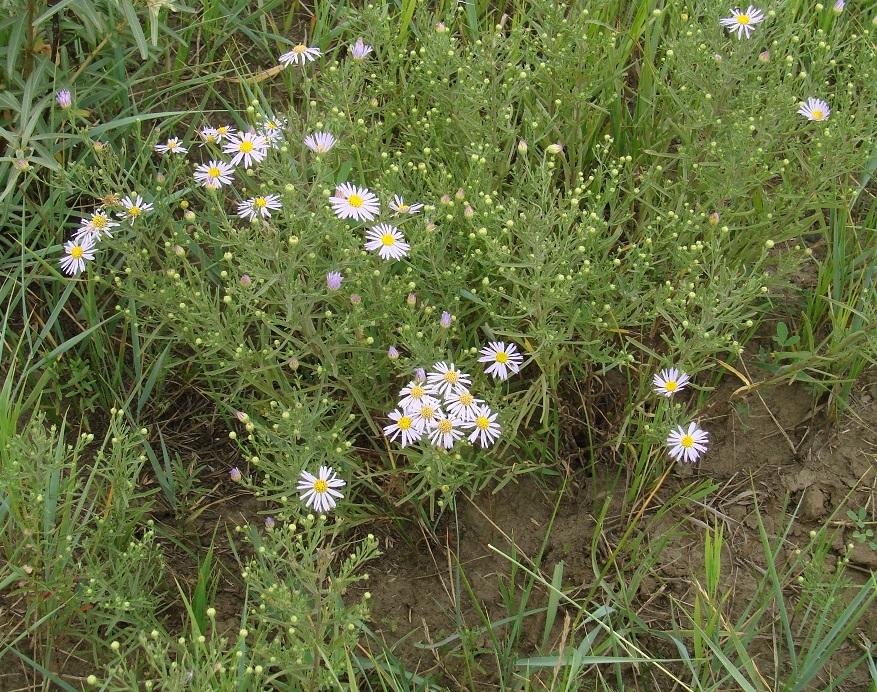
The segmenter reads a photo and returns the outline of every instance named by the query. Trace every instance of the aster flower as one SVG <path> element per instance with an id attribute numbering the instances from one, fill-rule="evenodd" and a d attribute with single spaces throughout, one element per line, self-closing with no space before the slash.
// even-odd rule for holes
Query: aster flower
<path id="1" fill-rule="evenodd" d="M 132 225 L 136 219 L 150 212 L 153 208 L 152 203 L 146 203 L 140 195 L 136 195 L 136 197 L 133 201 L 130 196 L 126 196 L 119 201 L 124 211 L 117 212 L 117 216 L 123 219 L 127 218 Z"/>
<path id="2" fill-rule="evenodd" d="M 446 329 L 451 327 L 452 321 L 452 316 L 449 312 L 443 311 L 440 317 L 440 326 Z"/>
<path id="3" fill-rule="evenodd" d="M 447 395 L 454 391 L 464 390 L 471 385 L 471 379 L 469 375 L 455 369 L 453 362 L 448 365 L 444 361 L 433 364 L 433 372 L 428 373 L 427 378 L 427 383 L 432 386 L 434 393 L 440 395 Z"/>
<path id="4" fill-rule="evenodd" d="M 453 447 L 455 441 L 459 439 L 463 436 L 462 426 L 463 422 L 459 419 L 453 416 L 446 416 L 438 419 L 434 427 L 429 430 L 429 438 L 432 443 L 444 449 L 449 449 Z"/>
<path id="5" fill-rule="evenodd" d="M 284 139 L 283 129 L 286 127 L 287 122 L 285 118 L 267 118 L 262 123 L 259 129 L 258 134 L 262 136 L 267 142 L 269 146 L 276 148 Z"/>
<path id="6" fill-rule="evenodd" d="M 263 136 L 252 133 L 243 133 L 242 135 L 232 134 L 228 136 L 228 141 L 223 148 L 223 152 L 227 154 L 233 154 L 230 164 L 234 166 L 243 161 L 244 167 L 249 168 L 255 163 L 261 162 L 267 154 L 269 146 L 267 141 Z"/>
<path id="7" fill-rule="evenodd" d="M 445 417 L 444 413 L 438 404 L 434 403 L 434 399 L 426 400 L 426 396 L 420 403 L 411 404 L 405 412 L 412 417 L 415 423 L 422 431 L 426 431 L 430 430 L 436 426 L 439 420 Z"/>
<path id="8" fill-rule="evenodd" d="M 510 371 L 518 374 L 520 366 L 523 361 L 523 356 L 517 351 L 517 347 L 513 342 L 507 345 L 503 342 L 489 342 L 489 345 L 481 349 L 482 358 L 481 356 L 478 361 L 491 364 L 485 369 L 485 373 L 491 375 L 502 380 L 506 380 Z"/>
<path id="9" fill-rule="evenodd" d="M 439 407 L 439 401 L 430 395 L 427 389 L 423 384 L 423 380 L 419 380 L 415 379 L 408 383 L 399 393 L 400 398 L 399 407 L 403 410 L 407 410 L 424 403 Z"/>
<path id="10" fill-rule="evenodd" d="M 698 427 L 697 423 L 691 422 L 687 430 L 680 425 L 670 433 L 666 441 L 670 456 L 676 460 L 683 460 L 687 462 L 696 462 L 702 454 L 707 451 L 708 433 Z"/>
<path id="11" fill-rule="evenodd" d="M 201 164 L 197 166 L 193 175 L 194 179 L 208 189 L 217 189 L 224 185 L 229 184 L 233 181 L 234 175 L 234 170 L 232 166 L 221 161 L 212 160 L 206 164 Z"/>
<path id="12" fill-rule="evenodd" d="M 165 144 L 155 144 L 155 151 L 163 155 L 168 153 L 177 154 L 184 154 L 188 151 L 177 138 L 169 138 Z"/>
<path id="13" fill-rule="evenodd" d="M 468 389 L 463 388 L 446 394 L 444 398 L 446 408 L 450 414 L 465 422 L 469 422 L 476 419 L 478 406 L 484 403 L 483 400 L 478 399 L 473 396 Z"/>
<path id="14" fill-rule="evenodd" d="M 221 138 L 216 128 L 206 126 L 197 132 L 201 138 L 201 146 L 209 144 L 216 144 L 220 142 Z"/>
<path id="15" fill-rule="evenodd" d="M 401 436 L 400 443 L 403 448 L 407 445 L 419 441 L 423 433 L 423 428 L 417 424 L 412 416 L 407 412 L 403 410 L 395 410 L 389 414 L 389 418 L 395 422 L 384 427 L 384 434 L 392 441 Z"/>
<path id="16" fill-rule="evenodd" d="M 402 197 L 398 195 L 394 195 L 393 201 L 389 203 L 390 208 L 397 212 L 393 215 L 406 214 L 413 215 L 419 212 L 424 206 L 422 203 L 416 203 L 409 205 L 405 203 Z"/>
<path id="17" fill-rule="evenodd" d="M 216 133 L 217 137 L 216 141 L 219 142 L 231 135 L 232 135 L 237 131 L 235 127 L 230 125 L 223 125 L 215 128 Z"/>
<path id="18" fill-rule="evenodd" d="M 810 97 L 801 106 L 797 112 L 812 121 L 822 121 L 828 119 L 831 110 L 827 102 L 818 98 Z"/>
<path id="19" fill-rule="evenodd" d="M 270 218 L 272 209 L 274 211 L 280 210 L 282 206 L 279 195 L 273 194 L 250 198 L 239 203 L 237 210 L 238 217 L 247 218 L 251 221 L 260 216 L 263 218 Z"/>
<path id="20" fill-rule="evenodd" d="M 464 427 L 473 429 L 468 438 L 472 444 L 478 443 L 483 449 L 489 446 L 501 435 L 501 426 L 495 422 L 497 415 L 487 405 L 481 405 L 476 408 L 474 416 L 472 420 L 465 423 Z"/>
<path id="21" fill-rule="evenodd" d="M 313 151 L 318 154 L 322 154 L 328 152 L 337 143 L 337 139 L 331 133 L 322 131 L 306 136 L 303 144 Z"/>
<path id="22" fill-rule="evenodd" d="M 387 260 L 393 259 L 398 261 L 405 257 L 410 249 L 410 245 L 404 241 L 404 237 L 397 227 L 387 224 L 380 224 L 366 231 L 366 238 L 365 249 L 371 251 L 377 251 L 381 258 Z"/>
<path id="23" fill-rule="evenodd" d="M 341 286 L 344 276 L 339 272 L 330 272 L 326 274 L 326 281 L 328 290 L 335 291 L 339 290 Z"/>
<path id="24" fill-rule="evenodd" d="M 654 391 L 668 398 L 688 385 L 690 378 L 686 373 L 682 372 L 676 368 L 663 369 L 659 374 L 654 375 L 653 379 Z"/>
<path id="25" fill-rule="evenodd" d="M 67 242 L 63 246 L 65 255 L 59 260 L 62 271 L 69 276 L 76 276 L 85 270 L 86 261 L 94 260 L 94 246 L 95 240 L 93 236 L 89 235 L 85 235 Z"/>
<path id="26" fill-rule="evenodd" d="M 842 13 L 845 7 L 845 0 L 835 0 L 833 7 L 833 11 L 838 14 Z"/>
<path id="27" fill-rule="evenodd" d="M 56 93 L 55 99 L 58 104 L 61 108 L 65 110 L 69 108 L 72 104 L 72 96 L 70 90 L 61 90 Z"/>
<path id="28" fill-rule="evenodd" d="M 738 9 L 731 9 L 731 17 L 721 18 L 720 23 L 732 32 L 736 31 L 739 39 L 743 39 L 744 33 L 746 38 L 749 38 L 756 25 L 764 20 L 765 16 L 763 12 L 750 4 L 745 12 L 742 12 Z"/>
<path id="29" fill-rule="evenodd" d="M 103 235 L 112 238 L 111 228 L 120 226 L 120 224 L 111 220 L 108 214 L 102 210 L 98 210 L 92 214 L 90 218 L 85 218 L 81 219 L 81 225 L 74 234 L 74 238 L 80 238 L 86 236 L 90 236 L 96 241 L 100 241 Z"/>
<path id="30" fill-rule="evenodd" d="M 397 348 L 391 345 L 388 349 L 387 355 L 389 359 L 393 360 L 397 360 L 399 358 L 400 354 Z"/>
<path id="31" fill-rule="evenodd" d="M 323 513 L 335 508 L 337 499 L 342 499 L 344 495 L 335 489 L 346 486 L 346 482 L 338 477 L 332 467 L 321 466 L 316 477 L 305 470 L 301 470 L 300 479 L 297 484 L 297 490 L 303 494 L 299 498 L 310 508 Z"/>
<path id="32" fill-rule="evenodd" d="M 238 467 L 233 467 L 229 472 L 229 476 L 231 480 L 235 482 L 239 482 L 242 478 L 242 473 Z"/>
<path id="33" fill-rule="evenodd" d="M 420 383 L 426 382 L 426 372 L 423 367 L 419 367 L 415 370 L 414 377 L 414 381 Z"/>
<path id="34" fill-rule="evenodd" d="M 372 46 L 365 44 L 363 40 L 360 37 L 351 48 L 351 54 L 353 59 L 357 61 L 364 60 L 373 50 Z"/>
<path id="35" fill-rule="evenodd" d="M 357 221 L 372 221 L 379 212 L 379 202 L 377 198 L 370 190 L 347 183 L 343 183 L 337 187 L 335 196 L 329 197 L 329 201 L 337 217 L 341 219 L 352 218 Z"/>
<path id="36" fill-rule="evenodd" d="M 322 54 L 320 49 L 316 47 L 309 47 L 302 44 L 298 44 L 289 51 L 279 57 L 280 64 L 286 66 L 293 64 L 303 65 L 307 62 L 313 61 Z"/>

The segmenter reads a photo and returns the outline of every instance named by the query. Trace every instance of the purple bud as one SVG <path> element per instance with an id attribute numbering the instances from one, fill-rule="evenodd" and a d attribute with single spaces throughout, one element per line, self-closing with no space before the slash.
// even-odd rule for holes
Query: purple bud
<path id="1" fill-rule="evenodd" d="M 252 283 L 252 280 L 250 276 L 246 274 L 245 274 L 241 276 L 240 281 L 241 286 L 245 287 L 249 287 Z"/>
<path id="2" fill-rule="evenodd" d="M 269 516 L 265 518 L 265 525 L 266 529 L 270 530 L 274 528 L 275 524 L 275 521 L 273 517 Z"/>
<path id="3" fill-rule="evenodd" d="M 450 328 L 452 321 L 452 317 L 450 313 L 445 311 L 441 313 L 440 323 L 443 328 Z"/>
<path id="4" fill-rule="evenodd" d="M 525 140 L 520 140 L 517 147 L 518 151 L 522 154 L 526 154 L 528 149 L 528 146 Z"/>
<path id="5" fill-rule="evenodd" d="M 455 198 L 460 201 L 463 201 L 465 198 L 465 191 L 461 188 L 459 188 L 455 194 Z"/>
<path id="6" fill-rule="evenodd" d="M 415 294 L 413 293 L 409 293 L 406 300 L 407 304 L 412 306 L 416 305 L 417 299 Z"/>
<path id="7" fill-rule="evenodd" d="M 236 482 L 240 481 L 242 477 L 242 473 L 238 467 L 234 467 L 229 471 L 229 475 L 232 481 Z"/>
<path id="8" fill-rule="evenodd" d="M 547 152 L 554 155 L 559 154 L 563 151 L 563 146 L 559 143 L 555 143 L 546 147 Z"/>
<path id="9" fill-rule="evenodd" d="M 55 98 L 59 106 L 63 109 L 69 108 L 72 104 L 72 98 L 70 90 L 61 90 L 57 92 L 57 93 Z"/>
<path id="10" fill-rule="evenodd" d="M 449 195 L 445 194 L 440 199 L 441 204 L 446 205 L 450 205 L 451 203 L 451 199 Z"/>
<path id="11" fill-rule="evenodd" d="M 464 216 L 469 219 L 470 219 L 474 216 L 474 212 L 473 208 L 469 205 L 467 204 L 464 210 Z"/>
<path id="12" fill-rule="evenodd" d="M 437 227 L 435 223 L 430 222 L 426 225 L 425 229 L 427 233 L 431 233 L 435 231 Z"/>
<path id="13" fill-rule="evenodd" d="M 714 212 L 710 215 L 709 220 L 709 222 L 714 225 L 718 224 L 720 219 L 720 216 L 718 212 Z"/>
<path id="14" fill-rule="evenodd" d="M 236 418 L 240 421 L 246 423 L 249 419 L 249 417 L 245 412 L 241 411 L 236 411 L 235 414 Z"/>
<path id="15" fill-rule="evenodd" d="M 340 289 L 344 276 L 339 272 L 329 272 L 326 277 L 327 288 L 332 291 L 336 291 Z"/>
<path id="16" fill-rule="evenodd" d="M 174 248 L 174 252 L 176 255 L 181 257 L 185 254 L 185 250 L 179 245 L 175 245 Z"/>
<path id="17" fill-rule="evenodd" d="M 156 174 L 156 180 L 159 184 L 163 184 L 165 181 L 165 175 L 160 172 Z"/>
<path id="18" fill-rule="evenodd" d="M 350 297 L 351 303 L 355 305 L 359 305 L 361 302 L 361 296 L 358 294 L 352 294 Z"/>
<path id="19" fill-rule="evenodd" d="M 425 369 L 422 367 L 420 367 L 415 370 L 414 377 L 415 381 L 420 382 L 425 382 L 427 378 Z"/>
<path id="20" fill-rule="evenodd" d="M 288 360 L 288 366 L 293 370 L 297 370 L 299 366 L 299 361 L 297 358 L 293 357 Z"/>
<path id="21" fill-rule="evenodd" d="M 766 51 L 762 51 L 759 55 L 759 60 L 766 63 L 770 61 L 770 59 L 771 55 L 769 51 L 765 50 Z"/>
<path id="22" fill-rule="evenodd" d="M 394 360 L 399 358 L 399 352 L 396 348 L 395 346 L 390 346 L 388 350 L 387 354 L 390 359 Z"/>

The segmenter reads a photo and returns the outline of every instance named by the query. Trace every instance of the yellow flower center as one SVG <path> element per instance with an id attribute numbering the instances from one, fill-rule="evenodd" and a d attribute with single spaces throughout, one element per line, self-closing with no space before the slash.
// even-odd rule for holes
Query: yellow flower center
<path id="1" fill-rule="evenodd" d="M 214 166 L 215 167 L 210 167 L 207 172 L 208 176 L 214 178 L 216 178 L 220 176 L 220 170 L 218 167 Z"/>
<path id="2" fill-rule="evenodd" d="M 498 351 L 495 356 L 495 361 L 501 364 L 505 364 L 510 359 L 507 353 L 503 351 Z"/>
<path id="3" fill-rule="evenodd" d="M 819 120 L 823 119 L 824 115 L 823 111 L 819 110 L 813 110 L 812 112 L 812 116 L 815 120 Z"/>
<path id="4" fill-rule="evenodd" d="M 446 418 L 438 423 L 438 430 L 443 434 L 447 434 L 451 432 L 453 427 L 451 421 Z"/>
<path id="5" fill-rule="evenodd" d="M 141 210 L 140 207 L 136 206 L 132 206 L 127 209 L 129 215 L 133 217 L 139 216 L 141 214 Z"/>
<path id="6" fill-rule="evenodd" d="M 215 142 L 216 140 L 216 136 L 212 134 L 210 134 L 205 137 L 205 141 L 209 143 Z"/>
<path id="7" fill-rule="evenodd" d="M 685 448 L 689 448 L 693 447 L 694 443 L 694 439 L 691 435 L 687 434 L 682 437 L 680 441 L 680 445 Z"/>
<path id="8" fill-rule="evenodd" d="M 313 487 L 315 493 L 320 494 L 325 494 L 328 490 L 328 484 L 326 480 L 318 479 L 314 482 Z"/>
<path id="9" fill-rule="evenodd" d="M 393 246 L 395 242 L 395 237 L 391 234 L 385 234 L 381 236 L 381 241 L 384 246 Z"/>
<path id="10" fill-rule="evenodd" d="M 667 391 L 671 392 L 675 391 L 678 387 L 678 385 L 675 381 L 671 380 L 669 380 L 665 382 L 664 387 Z"/>
<path id="11" fill-rule="evenodd" d="M 107 223 L 106 217 L 102 215 L 95 215 L 92 219 L 92 224 L 95 229 L 101 229 L 105 227 Z"/>
<path id="12" fill-rule="evenodd" d="M 254 200 L 253 204 L 255 207 L 262 208 L 266 206 L 267 205 L 267 201 L 264 197 L 259 197 Z"/>
<path id="13" fill-rule="evenodd" d="M 70 256 L 74 259 L 80 259 L 83 255 L 84 251 L 81 246 L 74 246 L 70 251 Z"/>
<path id="14" fill-rule="evenodd" d="M 410 396 L 415 399 L 419 399 L 423 397 L 424 393 L 425 393 L 423 387 L 417 385 L 412 387 L 411 391 Z"/>
<path id="15" fill-rule="evenodd" d="M 398 426 L 400 430 L 406 430 L 410 429 L 413 423 L 412 419 L 407 416 L 402 416 L 398 422 Z"/>
<path id="16" fill-rule="evenodd" d="M 316 152 L 321 153 L 326 153 L 328 150 L 326 146 L 321 144 L 317 144 L 315 148 Z"/>
<path id="17" fill-rule="evenodd" d="M 239 150 L 243 153 L 248 153 L 254 150 L 254 146 L 251 140 L 243 140 L 239 146 Z"/>
<path id="18" fill-rule="evenodd" d="M 434 411 L 433 407 L 427 405 L 423 405 L 420 412 L 421 417 L 426 419 L 430 419 L 434 416 Z"/>
<path id="19" fill-rule="evenodd" d="M 749 16 L 746 14 L 740 14 L 738 15 L 737 16 L 737 20 L 739 24 L 744 25 L 748 25 L 751 21 Z"/>
<path id="20" fill-rule="evenodd" d="M 294 53 L 299 54 L 301 54 L 307 51 L 307 46 L 306 46 L 302 44 L 298 44 L 292 49 Z"/>
<path id="21" fill-rule="evenodd" d="M 471 405 L 474 401 L 474 397 L 470 393 L 466 392 L 459 396 L 459 400 L 460 404 L 467 407 Z"/>
<path id="22" fill-rule="evenodd" d="M 476 419 L 476 427 L 480 430 L 486 430 L 489 428 L 490 422 L 488 418 L 484 416 L 478 416 Z"/>
<path id="23" fill-rule="evenodd" d="M 457 372 L 451 370 L 446 372 L 443 377 L 446 382 L 452 384 L 457 384 L 459 377 Z"/>
<path id="24" fill-rule="evenodd" d="M 167 143 L 167 147 L 171 149 L 175 148 L 179 145 L 178 144 L 177 140 L 173 139 L 169 139 Z"/>
<path id="25" fill-rule="evenodd" d="M 222 135 L 227 134 L 228 132 L 228 128 L 227 126 L 224 126 L 217 128 L 217 134 Z"/>
<path id="26" fill-rule="evenodd" d="M 410 209 L 410 205 L 402 204 L 401 203 L 398 207 L 398 212 L 403 213 L 407 213 Z"/>
<path id="27" fill-rule="evenodd" d="M 364 199 L 360 196 L 356 194 L 352 194 L 347 198 L 348 203 L 355 208 L 361 207 L 364 203 Z M 393 243 L 387 243 L 385 239 L 388 237 L 385 234 L 384 239 L 384 244 L 391 244 Z"/>

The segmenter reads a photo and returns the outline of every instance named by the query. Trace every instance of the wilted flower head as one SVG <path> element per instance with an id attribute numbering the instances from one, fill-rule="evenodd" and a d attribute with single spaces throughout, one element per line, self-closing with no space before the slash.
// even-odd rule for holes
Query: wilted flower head
<path id="1" fill-rule="evenodd" d="M 332 291 L 336 291 L 340 289 L 344 276 L 339 272 L 328 272 L 326 278 L 327 288 Z"/>
<path id="2" fill-rule="evenodd" d="M 360 37 L 351 48 L 351 52 L 353 59 L 358 61 L 366 58 L 373 50 L 372 46 L 365 44 L 363 40 Z"/>
<path id="3" fill-rule="evenodd" d="M 72 105 L 72 96 L 70 90 L 61 90 L 56 93 L 55 99 L 58 104 L 61 108 L 66 110 L 68 108 Z"/>

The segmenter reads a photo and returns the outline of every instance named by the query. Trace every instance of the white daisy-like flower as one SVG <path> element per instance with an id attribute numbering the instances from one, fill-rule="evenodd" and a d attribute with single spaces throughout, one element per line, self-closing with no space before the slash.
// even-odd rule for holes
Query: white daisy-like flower
<path id="1" fill-rule="evenodd" d="M 334 196 L 329 197 L 329 201 L 337 217 L 341 219 L 352 218 L 357 221 L 372 221 L 379 212 L 380 206 L 378 199 L 370 190 L 347 183 L 343 183 L 336 188 Z"/>
<path id="2" fill-rule="evenodd" d="M 237 131 L 235 127 L 230 125 L 223 125 L 215 128 L 217 138 L 216 142 L 221 142 L 225 138 L 233 134 Z"/>
<path id="3" fill-rule="evenodd" d="M 268 141 L 261 135 L 253 133 L 244 133 L 240 135 L 236 134 L 229 135 L 227 143 L 223 146 L 223 152 L 227 154 L 234 154 L 230 162 L 233 167 L 242 161 L 245 168 L 250 168 L 255 163 L 261 162 L 267 154 L 269 147 Z"/>
<path id="4" fill-rule="evenodd" d="M 111 228 L 120 226 L 120 224 L 112 220 L 107 212 L 100 210 L 93 213 L 90 218 L 85 218 L 81 219 L 81 224 L 75 233 L 73 237 L 77 239 L 86 236 L 92 237 L 95 241 L 99 241 L 105 235 L 110 238 L 112 238 Z"/>
<path id="5" fill-rule="evenodd" d="M 217 144 L 221 141 L 221 137 L 215 127 L 206 126 L 197 132 L 201 138 L 201 146 L 204 146 L 208 144 Z"/>
<path id="6" fill-rule="evenodd" d="M 453 363 L 447 364 L 443 361 L 434 364 L 433 371 L 427 374 L 427 383 L 431 385 L 435 394 L 446 396 L 452 392 L 464 390 L 468 388 L 471 384 L 471 379 L 469 375 L 456 369 Z"/>
<path id="7" fill-rule="evenodd" d="M 363 40 L 360 37 L 351 48 L 351 53 L 354 60 L 359 61 L 364 60 L 373 50 L 372 46 L 365 44 Z"/>
<path id="8" fill-rule="evenodd" d="M 201 164 L 197 166 L 193 175 L 194 179 L 208 189 L 217 189 L 224 185 L 229 184 L 233 181 L 234 175 L 234 170 L 232 166 L 221 161 L 212 160 L 206 164 Z"/>
<path id="9" fill-rule="evenodd" d="M 424 400 L 420 402 L 410 405 L 406 412 L 412 417 L 416 426 L 423 432 L 430 430 L 436 426 L 439 420 L 445 417 L 444 413 L 434 399 L 428 401 Z"/>
<path id="10" fill-rule="evenodd" d="M 376 251 L 381 258 L 387 260 L 400 260 L 405 257 L 410 249 L 410 245 L 404 241 L 404 236 L 398 228 L 388 224 L 380 224 L 366 231 L 365 250 Z"/>
<path id="11" fill-rule="evenodd" d="M 322 55 L 321 50 L 316 47 L 309 47 L 303 44 L 298 44 L 289 51 L 279 57 L 280 64 L 287 66 L 293 64 L 303 65 L 307 62 L 313 61 Z"/>
<path id="12" fill-rule="evenodd" d="M 238 204 L 237 213 L 239 217 L 248 219 L 252 221 L 258 216 L 265 218 L 271 218 L 271 211 L 276 211 L 282 208 L 280 196 L 275 194 L 254 197 L 243 201 Z"/>
<path id="13" fill-rule="evenodd" d="M 84 271 L 86 265 L 86 261 L 94 260 L 94 246 L 95 240 L 93 236 L 87 235 L 80 238 L 76 238 L 64 244 L 64 255 L 59 261 L 61 267 L 64 273 L 70 276 L 75 276 Z"/>
<path id="14" fill-rule="evenodd" d="M 658 374 L 654 375 L 653 379 L 654 391 L 668 398 L 688 385 L 690 378 L 687 374 L 675 368 L 664 369 Z"/>
<path id="15" fill-rule="evenodd" d="M 465 427 L 473 429 L 468 438 L 472 444 L 478 443 L 483 449 L 489 446 L 501 435 L 501 426 L 495 422 L 497 415 L 487 405 L 482 405 L 477 407 L 474 418 L 472 420 L 465 423 Z"/>
<path id="16" fill-rule="evenodd" d="M 397 212 L 393 215 L 406 214 L 413 215 L 418 213 L 425 206 L 421 203 L 416 203 L 409 205 L 405 203 L 402 197 L 398 195 L 394 195 L 393 201 L 389 203 L 390 208 Z"/>
<path id="17" fill-rule="evenodd" d="M 474 420 L 477 414 L 476 412 L 479 405 L 484 403 L 483 401 L 474 397 L 468 389 L 459 389 L 451 392 L 445 395 L 444 402 L 447 409 L 450 414 L 466 422 Z"/>
<path id="18" fill-rule="evenodd" d="M 517 351 L 517 347 L 513 342 L 507 345 L 503 342 L 489 342 L 489 346 L 481 348 L 479 362 L 490 363 L 485 369 L 485 373 L 503 380 L 507 379 L 509 372 L 518 373 L 524 357 Z"/>
<path id="19" fill-rule="evenodd" d="M 736 31 L 739 39 L 743 39 L 744 33 L 746 38 L 749 38 L 756 25 L 764 20 L 765 16 L 763 12 L 750 4 L 744 13 L 739 8 L 730 10 L 732 16 L 720 20 L 721 24 L 729 29 L 732 33 Z"/>
<path id="20" fill-rule="evenodd" d="M 187 148 L 183 146 L 180 140 L 176 138 L 169 138 L 165 144 L 156 144 L 154 148 L 159 153 L 163 155 L 168 153 L 177 154 L 184 154 L 188 152 Z"/>
<path id="21" fill-rule="evenodd" d="M 453 447 L 455 441 L 459 439 L 463 436 L 463 421 L 453 416 L 445 416 L 437 420 L 434 427 L 429 430 L 429 440 L 435 445 L 445 449 L 449 449 Z"/>
<path id="22" fill-rule="evenodd" d="M 687 462 L 696 462 L 702 454 L 707 451 L 708 433 L 698 427 L 697 423 L 691 422 L 687 430 L 680 425 L 670 433 L 666 441 L 670 456 L 676 460 L 683 460 Z"/>
<path id="23" fill-rule="evenodd" d="M 318 154 L 322 154 L 328 152 L 337 143 L 337 139 L 329 132 L 322 131 L 306 136 L 303 144 L 313 151 Z"/>
<path id="24" fill-rule="evenodd" d="M 126 217 L 133 226 L 135 220 L 148 213 L 153 209 L 152 203 L 146 203 L 140 195 L 136 195 L 136 198 L 132 200 L 130 196 L 126 196 L 120 201 L 123 211 L 117 213 L 117 217 L 125 219 Z"/>
<path id="25" fill-rule="evenodd" d="M 285 118 L 266 118 L 261 125 L 258 134 L 265 138 L 270 146 L 276 148 L 283 142 L 284 138 L 283 130 L 287 123 Z"/>
<path id="26" fill-rule="evenodd" d="M 827 119 L 831 111 L 828 103 L 822 99 L 810 97 L 801 106 L 797 112 L 812 121 L 822 121 Z"/>
<path id="27" fill-rule="evenodd" d="M 428 404 L 437 408 L 440 402 L 430 394 L 427 388 L 423 383 L 416 380 L 412 380 L 399 393 L 400 399 L 399 406 L 403 411 L 407 411 L 416 406 L 423 404 Z"/>
<path id="28" fill-rule="evenodd" d="M 305 470 L 301 470 L 300 479 L 297 485 L 297 490 L 303 494 L 299 498 L 310 508 L 322 513 L 328 512 L 336 507 L 336 499 L 342 499 L 343 495 L 335 489 L 346 486 L 346 482 L 338 477 L 332 467 L 321 466 L 316 477 Z"/>
<path id="29" fill-rule="evenodd" d="M 400 443 L 403 448 L 407 445 L 419 441 L 423 433 L 423 428 L 415 422 L 414 417 L 409 413 L 403 410 L 395 410 L 389 414 L 389 418 L 395 422 L 384 427 L 384 434 L 392 441 L 401 436 Z"/>

